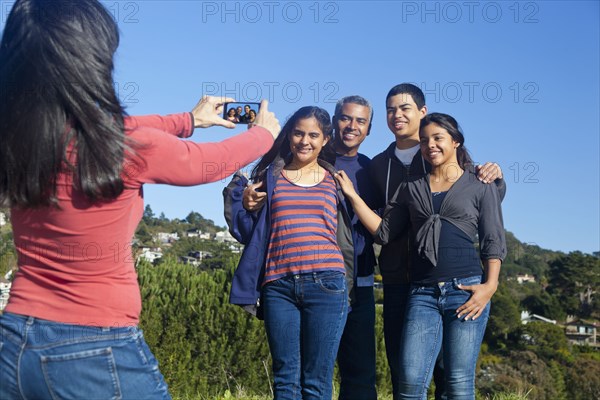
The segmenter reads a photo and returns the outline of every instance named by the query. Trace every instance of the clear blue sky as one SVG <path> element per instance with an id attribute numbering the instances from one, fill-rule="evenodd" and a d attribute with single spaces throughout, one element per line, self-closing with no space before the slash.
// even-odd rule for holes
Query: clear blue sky
<path id="1" fill-rule="evenodd" d="M 394 139 L 385 122 L 385 93 L 400 82 L 414 82 L 425 91 L 429 111 L 445 112 L 455 116 L 464 129 L 467 147 L 476 161 L 497 161 L 504 171 L 509 191 L 503 204 L 505 227 L 522 241 L 553 250 L 594 252 L 600 250 L 600 142 L 599 1 L 319 1 L 104 1 L 118 21 L 122 34 L 117 59 L 116 84 L 130 114 L 167 113 L 190 110 L 202 94 L 230 95 L 241 101 L 267 98 L 282 124 L 287 116 L 302 105 L 317 104 L 332 113 L 337 98 L 358 93 L 373 102 L 375 114 L 372 132 L 360 150 L 370 157 L 380 152 Z M 168 218 L 184 218 L 192 209 L 224 226 L 221 190 L 227 181 L 193 188 L 178 188 L 156 185 L 145 186 L 145 198 L 156 214 L 164 212 Z M 243 130 L 211 129 L 196 131 L 192 141 L 219 141 Z M 2 22 L 12 2 L 2 1 Z"/>

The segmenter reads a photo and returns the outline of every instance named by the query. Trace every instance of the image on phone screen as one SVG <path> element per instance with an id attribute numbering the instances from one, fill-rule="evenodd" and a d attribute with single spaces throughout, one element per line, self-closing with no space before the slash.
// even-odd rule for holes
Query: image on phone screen
<path id="1" fill-rule="evenodd" d="M 255 120 L 260 107 L 260 103 L 254 102 L 237 102 L 235 103 L 225 103 L 223 109 L 223 118 L 229 121 L 233 122 L 237 124 L 246 124 L 253 123 Z"/>

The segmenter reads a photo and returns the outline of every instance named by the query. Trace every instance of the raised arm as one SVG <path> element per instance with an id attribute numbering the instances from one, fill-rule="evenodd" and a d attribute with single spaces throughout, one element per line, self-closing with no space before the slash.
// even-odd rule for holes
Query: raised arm
<path id="1" fill-rule="evenodd" d="M 235 99 L 210 96 L 203 96 L 192 110 L 191 112 L 163 115 L 129 116 L 125 118 L 125 128 L 128 130 L 134 130 L 142 127 L 158 129 L 164 132 L 178 137 L 185 138 L 190 137 L 193 133 L 195 127 L 205 128 L 213 126 L 222 126 L 233 129 L 236 125 L 221 118 L 223 103 L 235 101 Z"/>
<path id="2" fill-rule="evenodd" d="M 244 133 L 216 143 L 198 143 L 180 140 L 159 130 L 150 128 L 141 128 L 128 132 L 133 144 L 134 156 L 130 153 L 124 169 L 128 184 L 162 183 L 180 186 L 188 186 L 219 181 L 241 169 L 267 152 L 272 145 L 280 130 L 279 122 L 273 113 L 268 110 L 268 103 L 263 101 L 255 126 Z M 204 97 L 195 109 L 195 119 L 197 126 L 206 127 L 219 124 L 226 125 L 232 123 L 224 120 L 217 115 L 222 104 L 217 98 Z"/>
<path id="3" fill-rule="evenodd" d="M 257 213 L 250 212 L 244 208 L 242 199 L 244 190 L 248 183 L 247 178 L 237 171 L 229 184 L 223 189 L 224 207 L 224 214 L 229 230 L 233 237 L 241 243 L 247 245 L 251 238 L 253 228 L 257 217 Z"/>
<path id="4" fill-rule="evenodd" d="M 189 186 L 219 181 L 226 178 L 255 160 L 269 150 L 273 143 L 273 137 L 269 131 L 261 127 L 253 127 L 252 129 L 231 138 L 215 143 L 197 143 L 190 141 L 184 141 L 170 135 L 166 135 L 161 131 L 148 128 L 135 130 L 130 136 L 139 145 L 135 149 L 139 157 L 131 157 L 135 164 L 131 165 L 128 169 L 130 179 L 140 184 L 147 183 L 158 183 L 179 186 Z"/>
<path id="5" fill-rule="evenodd" d="M 405 185 L 401 184 L 393 198 L 386 207 L 382 218 L 368 206 L 355 190 L 351 180 L 344 171 L 339 171 L 335 176 L 346 197 L 350 200 L 353 210 L 363 225 L 374 237 L 376 243 L 385 245 L 396 238 L 407 227 L 409 220 L 409 216 L 404 197 L 402 196 Z"/>
<path id="6" fill-rule="evenodd" d="M 153 128 L 181 138 L 186 138 L 191 136 L 194 131 L 194 121 L 193 114 L 189 112 L 176 114 L 169 114 L 164 116 L 158 115 L 134 116 L 129 116 L 125 118 L 125 126 L 126 130 L 134 130 L 143 127 Z"/>
<path id="7" fill-rule="evenodd" d="M 371 210 L 371 209 L 358 194 L 355 189 L 351 180 L 344 171 L 340 170 L 334 175 L 345 195 L 350 201 L 355 214 L 356 214 L 363 225 L 373 236 L 376 232 L 381 222 L 381 217 Z"/>
<path id="8" fill-rule="evenodd" d="M 206 128 L 214 126 L 222 126 L 228 128 L 234 128 L 235 124 L 222 118 L 221 116 L 224 103 L 236 101 L 232 98 L 228 98 L 209 96 L 203 96 L 191 112 L 164 115 L 127 116 L 124 121 L 126 130 L 130 131 L 141 128 L 153 128 L 181 138 L 189 138 L 193 133 L 195 128 Z M 255 125 L 263 126 L 270 131 L 276 136 L 280 128 L 278 122 L 272 113 L 265 108 L 262 113 L 259 112 Z M 267 103 L 266 102 L 261 105 L 262 110 Z"/>

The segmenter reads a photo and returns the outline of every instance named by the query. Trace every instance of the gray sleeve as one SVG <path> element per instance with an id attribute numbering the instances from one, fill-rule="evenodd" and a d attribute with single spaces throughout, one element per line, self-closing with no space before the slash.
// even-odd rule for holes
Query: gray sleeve
<path id="1" fill-rule="evenodd" d="M 377 230 L 374 235 L 375 242 L 382 245 L 385 245 L 397 238 L 407 227 L 410 219 L 408 209 L 406 191 L 406 183 L 401 183 L 393 197 L 387 205 L 383 213 L 382 220 Z"/>
<path id="2" fill-rule="evenodd" d="M 479 206 L 479 212 L 478 231 L 480 247 L 480 254 L 482 259 L 497 259 L 504 260 L 507 254 L 505 234 L 501 206 L 500 204 L 501 200 L 496 185 L 482 185 L 483 194 L 480 199 Z"/>
<path id="3" fill-rule="evenodd" d="M 504 179 L 503 178 L 499 178 L 494 181 L 495 184 L 499 194 L 500 201 L 501 203 L 504 199 L 506 194 L 506 183 Z"/>

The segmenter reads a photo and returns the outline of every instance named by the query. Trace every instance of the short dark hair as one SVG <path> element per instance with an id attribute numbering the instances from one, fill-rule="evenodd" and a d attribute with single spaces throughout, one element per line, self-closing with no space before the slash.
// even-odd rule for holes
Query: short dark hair
<path id="1" fill-rule="evenodd" d="M 334 125 L 337 124 L 337 119 L 338 121 L 342 109 L 345 104 L 355 104 L 363 106 L 369 108 L 369 125 L 367 135 L 369 134 L 371 129 L 373 117 L 373 110 L 372 106 L 369 101 L 361 96 L 357 95 L 350 95 L 352 96 L 347 96 L 340 99 L 336 104 L 335 110 L 333 118 Z"/>
<path id="2" fill-rule="evenodd" d="M 279 156 L 287 161 L 290 155 L 290 145 L 289 136 L 299 120 L 306 119 L 313 117 L 315 118 L 324 136 L 330 139 L 326 145 L 322 148 L 318 158 L 326 161 L 332 164 L 335 162 L 335 153 L 332 148 L 333 127 L 329 113 L 325 110 L 319 107 L 313 106 L 306 106 L 297 110 L 286 122 L 270 150 L 264 155 L 253 169 L 251 175 L 251 179 L 255 182 L 263 180 L 266 168 Z"/>
<path id="3" fill-rule="evenodd" d="M 465 138 L 461 128 L 455 118 L 447 114 L 439 113 L 427 114 L 420 122 L 420 129 L 422 129 L 428 125 L 433 123 L 446 130 L 455 142 L 459 143 L 459 147 L 457 149 L 457 160 L 461 168 L 464 169 L 468 166 L 473 164 L 473 162 L 468 151 L 464 145 Z"/>
<path id="4" fill-rule="evenodd" d="M 123 190 L 124 159 L 128 151 L 124 129 L 124 110 L 117 96 L 112 79 L 114 54 L 119 42 L 118 28 L 113 18 L 106 8 L 96 0 L 17 0 L 8 17 L 0 46 L 0 147 L 0 204 L 23 207 L 38 207 L 56 204 L 56 183 L 58 174 L 72 171 L 74 184 L 91 201 L 108 200 L 117 197 Z M 70 147 L 74 150 L 74 158 L 67 157 Z"/>
<path id="5" fill-rule="evenodd" d="M 417 106 L 419 110 L 423 108 L 426 104 L 425 100 L 425 96 L 420 88 L 412 84 L 408 83 L 403 83 L 395 86 L 389 91 L 386 97 L 386 107 L 389 98 L 399 94 L 409 94 Z"/>

